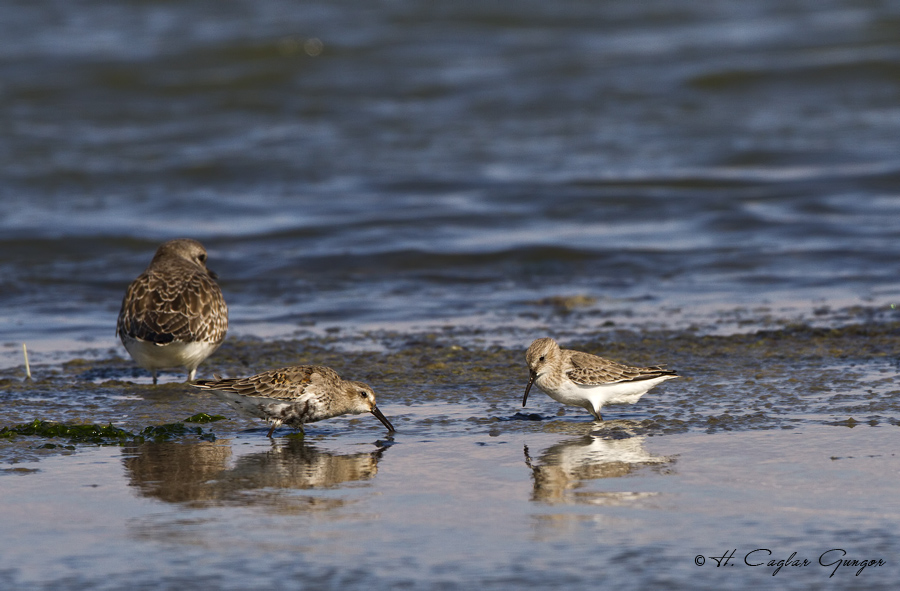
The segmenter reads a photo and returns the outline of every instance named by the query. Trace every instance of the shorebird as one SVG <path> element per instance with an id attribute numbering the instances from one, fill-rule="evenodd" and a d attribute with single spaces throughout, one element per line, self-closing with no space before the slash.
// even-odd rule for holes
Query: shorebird
<path id="1" fill-rule="evenodd" d="M 157 369 L 181 367 L 187 370 L 187 381 L 193 381 L 197 367 L 221 345 L 227 330 L 227 308 L 215 274 L 206 268 L 207 252 L 199 242 L 189 239 L 177 239 L 161 244 L 147 269 L 128 286 L 118 317 L 116 332 L 128 352 L 137 364 L 151 372 L 153 384 L 157 384 Z"/>
<path id="2" fill-rule="evenodd" d="M 347 414 L 371 413 L 380 420 L 390 432 L 396 430 L 376 406 L 375 395 L 371 387 L 361 382 L 343 380 L 335 371 L 328 367 L 301 365 L 272 370 L 248 377 L 223 379 L 216 375 L 216 380 L 199 380 L 192 385 L 197 388 L 211 390 L 225 402 L 240 412 L 273 423 L 266 436 L 271 437 L 275 429 L 283 424 L 303 430 L 304 424 Z"/>
<path id="3" fill-rule="evenodd" d="M 526 404 L 530 389 L 534 383 L 552 398 L 560 403 L 584 408 L 598 420 L 602 420 L 601 407 L 606 404 L 632 404 L 638 401 L 642 395 L 661 382 L 678 376 L 676 372 L 659 366 L 643 367 L 630 367 L 592 354 L 571 350 L 561 349 L 556 341 L 551 338 L 541 338 L 534 341 L 527 350 L 526 359 L 530 372 L 530 378 L 524 394 L 522 405 Z"/>

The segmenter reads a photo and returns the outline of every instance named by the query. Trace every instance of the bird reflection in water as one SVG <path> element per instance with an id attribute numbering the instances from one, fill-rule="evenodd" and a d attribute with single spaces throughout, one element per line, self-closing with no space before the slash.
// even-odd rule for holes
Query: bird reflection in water
<path id="1" fill-rule="evenodd" d="M 189 444 L 181 443 L 147 443 L 123 449 L 125 466 L 132 486 L 137 488 L 141 495 L 169 502 L 197 506 L 211 506 L 235 503 L 268 506 L 279 511 L 288 512 L 334 508 L 347 502 L 341 498 L 291 495 L 290 490 L 330 488 L 349 482 L 369 480 L 377 474 L 377 464 L 389 444 L 376 443 L 376 450 L 359 453 L 337 453 L 320 449 L 299 439 L 289 439 L 285 442 L 273 443 L 268 449 L 233 458 L 233 448 L 227 440 Z"/>
<path id="2" fill-rule="evenodd" d="M 647 467 L 660 471 L 668 471 L 675 460 L 670 457 L 651 455 L 644 447 L 644 437 L 637 436 L 620 439 L 607 439 L 591 435 L 564 441 L 550 447 L 540 454 L 537 460 L 532 460 L 526 444 L 524 451 L 526 464 L 533 472 L 534 486 L 532 500 L 552 504 L 570 503 L 604 505 L 618 505 L 655 495 L 655 493 L 637 492 L 609 492 L 581 490 L 587 480 L 623 477 Z"/>

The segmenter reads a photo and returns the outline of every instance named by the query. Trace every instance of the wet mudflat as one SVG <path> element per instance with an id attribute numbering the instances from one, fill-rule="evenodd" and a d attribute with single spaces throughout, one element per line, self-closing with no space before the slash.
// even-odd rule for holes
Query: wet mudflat
<path id="1" fill-rule="evenodd" d="M 520 408 L 526 373 L 520 349 L 479 348 L 439 335 L 410 335 L 405 345 L 380 351 L 342 351 L 333 342 L 235 340 L 209 361 L 208 372 L 241 374 L 255 367 L 316 361 L 374 385 L 380 406 L 398 429 L 391 435 L 370 415 L 311 424 L 304 438 L 283 427 L 270 442 L 263 422 L 240 418 L 208 393 L 190 390 L 175 375 L 155 389 L 121 357 L 37 368 L 34 383 L 22 381 L 18 369 L 5 372 L 3 423 L 8 426 L 39 418 L 71 424 L 112 424 L 136 436 L 87 442 L 19 434 L 0 441 L 3 521 L 10 544 L 0 560 L 0 576 L 5 584 L 47 589 L 175 588 L 189 583 L 230 590 L 261 585 L 270 588 L 543 588 L 553 585 L 592 589 L 598 578 L 622 588 L 719 588 L 772 584 L 785 588 L 890 588 L 898 573 L 900 503 L 894 493 L 900 481 L 898 403 L 894 383 L 896 326 L 888 324 L 827 329 L 801 328 L 726 337 L 666 333 L 616 336 L 581 344 L 579 348 L 639 362 L 664 359 L 685 375 L 649 393 L 635 406 L 609 407 L 607 422 L 596 423 L 578 409 L 564 409 L 541 393 Z M 884 560 L 863 569 L 832 565 L 843 549 L 846 560 Z M 200 412 L 225 419 L 184 424 Z M 769 560 L 785 560 L 797 553 L 774 577 Z"/>

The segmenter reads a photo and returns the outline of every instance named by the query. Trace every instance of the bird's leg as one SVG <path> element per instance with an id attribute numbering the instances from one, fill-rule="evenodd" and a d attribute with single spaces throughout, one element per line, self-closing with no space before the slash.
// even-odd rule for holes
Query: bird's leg
<path id="1" fill-rule="evenodd" d="M 534 469 L 529 452 L 528 446 L 524 444 L 524 448 L 525 462 L 526 464 L 530 469 Z"/>

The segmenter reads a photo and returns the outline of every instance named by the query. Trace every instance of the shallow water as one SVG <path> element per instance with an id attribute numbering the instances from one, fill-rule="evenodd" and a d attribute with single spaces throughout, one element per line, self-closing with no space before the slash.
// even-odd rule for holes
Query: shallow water
<path id="1" fill-rule="evenodd" d="M 92 441 L 30 434 L 0 439 L 0 511 L 8 533 L 0 545 L 0 582 L 41 589 L 210 587 L 595 588 L 598 581 L 620 588 L 744 588 L 777 582 L 781 588 L 888 588 L 897 578 L 896 444 L 900 253 L 897 79 L 900 9 L 894 2 L 719 1 L 452 3 L 392 2 L 129 2 L 12 0 L 0 11 L 0 428 L 46 421 L 117 426 L 124 434 Z M 159 242 L 187 235 L 206 244 L 230 309 L 229 338 L 198 374 L 244 375 L 293 363 L 322 363 L 371 384 L 398 432 L 390 438 L 372 416 L 320 422 L 301 441 L 282 428 L 271 443 L 262 423 L 237 418 L 211 396 L 186 389 L 179 372 L 166 373 L 155 389 L 113 336 L 124 287 L 146 266 Z M 634 364 L 665 363 L 682 373 L 631 406 L 610 408 L 602 425 L 537 393 L 521 409 L 527 343 L 548 334 L 568 345 Z M 742 558 L 758 547 L 815 560 L 831 547 L 888 564 L 830 578 L 826 567 L 750 568 Z M 173 426 L 196 413 L 224 414 L 228 420 Z M 34 380 L 26 381 L 21 344 L 27 343 Z M 736 559 L 717 569 L 714 558 L 734 550 Z"/>
<path id="2" fill-rule="evenodd" d="M 840 588 L 890 589 L 897 577 L 897 455 L 887 451 L 898 444 L 896 427 L 849 429 L 822 425 L 798 429 L 609 439 L 595 435 L 509 432 L 448 434 L 435 429 L 430 438 L 401 431 L 390 442 L 357 433 L 300 441 L 270 442 L 257 431 L 214 442 L 147 444 L 117 449 L 112 446 L 20 466 L 28 474 L 3 475 L 4 502 L 2 511 L 7 538 L 18 542 L 4 551 L 0 580 L 19 586 L 54 589 L 172 588 L 189 583 L 223 589 L 245 588 L 248 581 L 267 588 L 539 588 L 564 584 L 589 589 L 598 579 L 619 581 L 623 588 L 706 588 L 770 585 L 775 568 L 754 559 L 776 560 L 795 554 L 811 563 L 804 567 L 786 567 L 775 575 L 780 588 L 819 589 L 823 584 Z M 883 560 L 886 564 L 865 569 L 842 567 L 832 577 L 836 552 L 819 559 L 828 550 L 846 550 L 846 559 Z M 714 561 L 735 550 L 733 565 L 716 567 Z"/>

